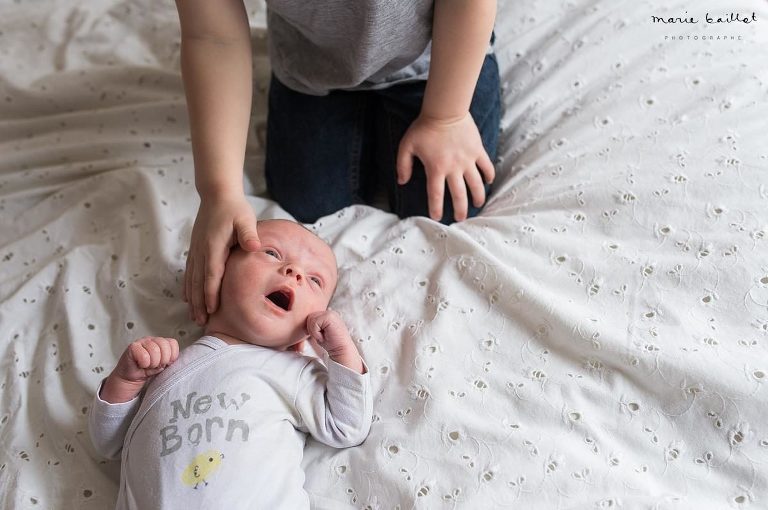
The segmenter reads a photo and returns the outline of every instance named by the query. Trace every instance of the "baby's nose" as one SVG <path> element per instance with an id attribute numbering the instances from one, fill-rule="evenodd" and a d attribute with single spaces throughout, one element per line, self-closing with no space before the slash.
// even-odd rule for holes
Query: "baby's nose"
<path id="1" fill-rule="evenodd" d="M 288 265 L 285 269 L 285 273 L 287 277 L 295 278 L 300 284 L 303 280 L 303 275 L 299 269 L 292 265 Z"/>

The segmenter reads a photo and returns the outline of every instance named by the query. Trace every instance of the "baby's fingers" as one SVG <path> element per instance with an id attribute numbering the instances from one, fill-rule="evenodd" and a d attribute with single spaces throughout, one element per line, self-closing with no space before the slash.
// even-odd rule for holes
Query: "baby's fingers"
<path id="1" fill-rule="evenodd" d="M 151 365 L 151 356 L 141 340 L 131 343 L 128 349 L 130 357 L 135 363 L 138 368 L 145 369 Z"/>
<path id="2" fill-rule="evenodd" d="M 324 312 L 315 312 L 308 315 L 306 325 L 306 329 L 309 336 L 318 341 L 322 341 L 322 316 Z"/>
<path id="3" fill-rule="evenodd" d="M 171 362 L 172 348 L 170 342 L 171 339 L 165 338 L 155 338 L 155 344 L 159 347 L 160 351 L 160 358 L 157 365 L 159 367 L 163 367 L 167 365 Z"/>
<path id="4" fill-rule="evenodd" d="M 146 337 L 132 343 L 129 347 L 130 353 L 138 368 L 142 369 L 153 368 L 160 366 L 163 354 L 161 347 L 157 344 L 157 339 L 153 337 Z"/>
<path id="5" fill-rule="evenodd" d="M 171 363 L 175 362 L 178 358 L 180 349 L 179 348 L 178 341 L 175 339 L 169 339 L 169 343 L 171 348 L 171 354 L 170 363 Z"/>
<path id="6" fill-rule="evenodd" d="M 148 365 L 140 368 L 155 368 L 160 366 L 162 357 L 162 350 L 159 344 L 152 337 L 142 344 L 144 348 L 150 357 L 150 361 Z"/>
<path id="7" fill-rule="evenodd" d="M 178 343 L 175 339 L 158 337 L 144 337 L 132 343 L 128 348 L 129 356 L 133 361 L 138 369 L 144 371 L 143 377 L 149 377 L 158 373 L 178 359 L 179 353 L 179 348 Z"/>
<path id="8" fill-rule="evenodd" d="M 326 330 L 333 325 L 334 313 L 330 310 L 326 310 L 319 312 L 315 312 L 308 315 L 307 319 L 306 328 L 309 335 L 318 342 L 322 344 L 325 339 Z"/>

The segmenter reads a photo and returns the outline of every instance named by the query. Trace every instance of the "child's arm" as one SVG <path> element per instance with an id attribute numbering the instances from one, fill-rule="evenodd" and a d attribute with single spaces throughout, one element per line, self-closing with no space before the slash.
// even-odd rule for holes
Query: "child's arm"
<path id="1" fill-rule="evenodd" d="M 456 221 L 464 220 L 467 214 L 468 200 L 465 186 L 469 188 L 474 205 L 479 207 L 486 201 L 481 171 L 488 183 L 494 179 L 495 170 L 483 145 L 476 125 L 468 111 L 489 43 L 496 12 L 496 0 L 436 0 L 434 6 L 432 43 L 430 68 L 421 112 L 402 139 L 399 150 L 397 167 L 398 183 L 403 184 L 411 180 L 413 157 L 418 157 L 425 167 L 430 217 L 438 221 L 442 216 L 446 183 L 451 193 Z"/>
<path id="2" fill-rule="evenodd" d="M 149 378 L 160 372 L 178 359 L 179 351 L 178 342 L 174 339 L 155 337 L 144 337 L 130 344 L 121 357 L 115 368 L 101 384 L 89 413 L 89 432 L 93 443 L 98 453 L 107 458 L 116 458 L 122 447 L 124 436 L 139 405 L 138 396 Z"/>
<path id="3" fill-rule="evenodd" d="M 202 326 L 207 320 L 207 316 L 217 309 L 221 282 L 230 246 L 237 242 L 244 250 L 251 251 L 259 248 L 255 214 L 245 198 L 243 187 L 243 168 L 251 108 L 252 84 L 252 52 L 248 19 L 242 0 L 176 0 L 181 29 L 181 68 L 188 111 L 195 172 L 195 184 L 201 200 L 192 232 L 185 274 L 184 298 L 189 304 L 190 318 Z"/>
<path id="4" fill-rule="evenodd" d="M 295 403 L 302 420 L 301 429 L 307 431 L 316 439 L 330 446 L 341 448 L 358 445 L 367 437 L 372 419 L 372 396 L 368 371 L 342 320 L 336 312 L 326 311 L 309 315 L 307 322 L 307 331 L 329 355 L 327 369 L 315 360 L 307 365 L 300 376 Z"/>

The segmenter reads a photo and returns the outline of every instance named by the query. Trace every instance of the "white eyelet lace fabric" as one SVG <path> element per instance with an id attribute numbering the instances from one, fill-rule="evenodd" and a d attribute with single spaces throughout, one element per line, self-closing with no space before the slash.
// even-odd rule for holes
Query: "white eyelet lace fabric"
<path id="1" fill-rule="evenodd" d="M 311 226 L 337 251 L 341 276 L 332 307 L 344 316 L 373 374 L 374 424 L 363 446 L 337 451 L 308 440 L 304 464 L 315 508 L 401 509 L 768 508 L 768 349 L 768 147 L 765 134 L 768 100 L 768 3 L 740 0 L 727 5 L 715 2 L 500 2 L 496 28 L 504 113 L 495 191 L 481 216 L 447 228 L 423 218 L 404 220 L 365 206 L 350 207 Z M 0 501 L 4 508 L 110 508 L 116 496 L 119 465 L 96 460 L 85 431 L 87 410 L 96 387 L 131 340 L 146 334 L 178 337 L 183 345 L 198 337 L 180 293 L 187 244 L 197 206 L 183 90 L 178 67 L 178 24 L 174 4 L 115 0 L 27 5 L 0 1 L 0 341 L 3 362 L 0 407 Z M 254 115 L 246 162 L 251 192 L 261 192 L 267 73 L 263 4 L 248 2 L 254 45 Z M 260 217 L 287 216 L 269 200 L 251 199 Z M 732 11 L 755 22 L 706 23 L 705 16 L 726 17 Z M 698 23 L 653 23 L 652 16 L 698 18 Z"/>

